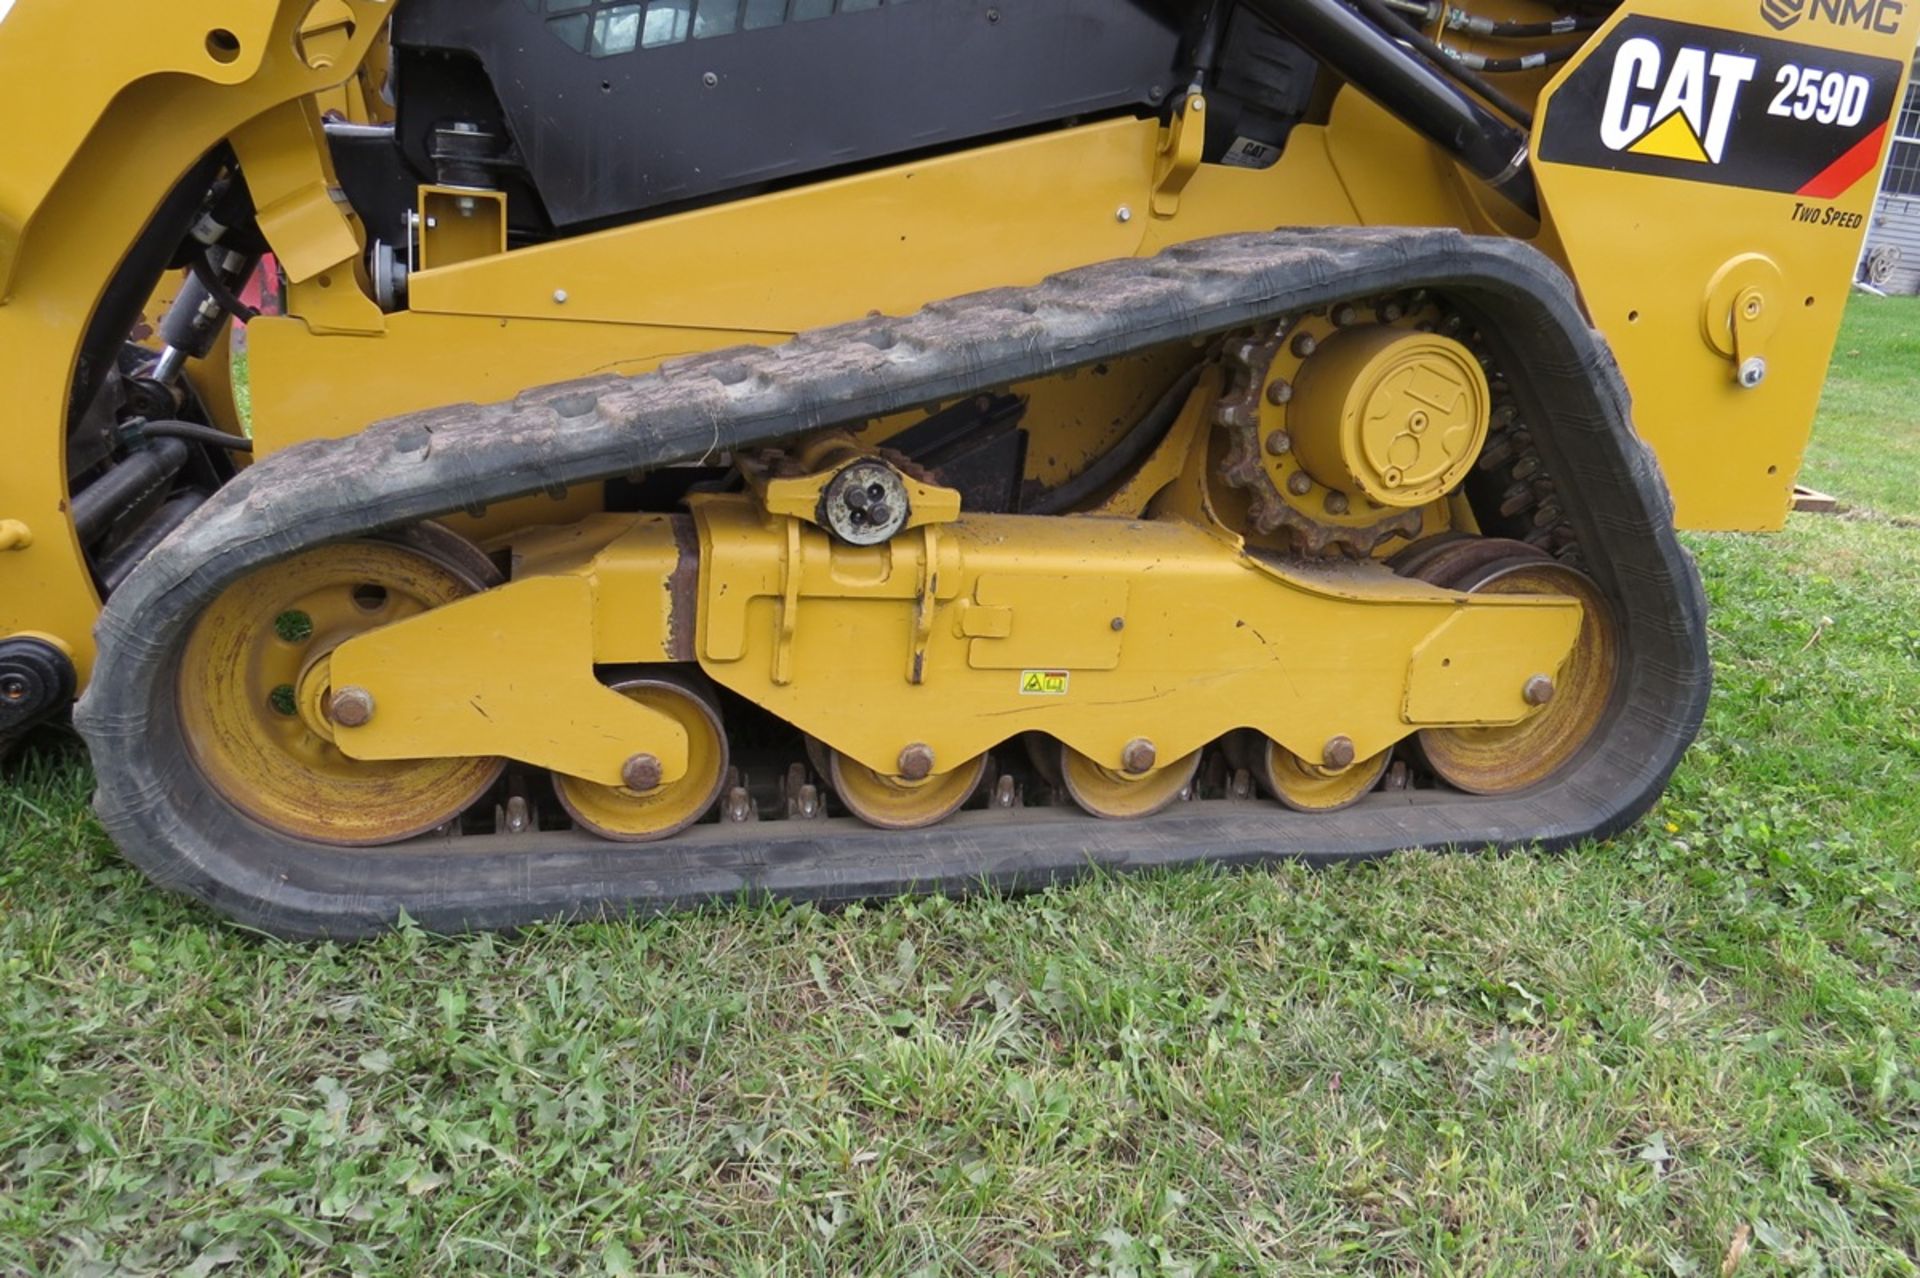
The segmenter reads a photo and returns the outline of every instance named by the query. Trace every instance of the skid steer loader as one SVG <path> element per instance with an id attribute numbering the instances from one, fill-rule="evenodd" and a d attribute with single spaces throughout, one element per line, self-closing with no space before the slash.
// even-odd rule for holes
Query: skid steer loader
<path id="1" fill-rule="evenodd" d="M 435 929 L 485 928 L 766 893 L 821 900 L 1049 882 L 1084 869 L 1579 841 L 1622 831 L 1653 803 L 1700 723 L 1709 683 L 1701 587 L 1674 529 L 1770 529 L 1782 523 L 1920 25 L 1911 0 L 171 0 L 124 6 L 0 0 L 0 386 L 0 735 L 73 711 L 97 772 L 97 811 L 121 849 L 156 880 L 250 925 L 286 935 L 358 936 L 407 914 Z M 242 298 L 266 269 L 285 312 L 259 315 Z"/>

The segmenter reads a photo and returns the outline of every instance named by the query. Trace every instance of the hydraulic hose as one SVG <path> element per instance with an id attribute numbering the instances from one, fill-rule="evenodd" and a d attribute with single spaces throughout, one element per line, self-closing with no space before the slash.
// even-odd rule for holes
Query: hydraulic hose
<path id="1" fill-rule="evenodd" d="M 71 515 L 79 540 L 87 545 L 95 542 L 111 528 L 115 520 L 153 494 L 155 489 L 170 484 L 189 458 L 188 444 L 176 439 L 158 438 L 148 447 L 120 461 L 71 499 Z"/>
<path id="2" fill-rule="evenodd" d="M 1448 76 L 1396 43 L 1394 36 L 1339 0 L 1248 0 L 1250 7 L 1290 35 L 1346 81 L 1447 152 L 1529 216 L 1538 217 L 1537 193 L 1527 163 L 1527 135 L 1502 119 L 1449 80 Z"/>
<path id="3" fill-rule="evenodd" d="M 180 421 L 153 421 L 140 426 L 140 434 L 150 438 L 172 438 L 222 449 L 230 452 L 251 453 L 254 448 L 253 440 L 234 435 L 215 427 Z"/>
<path id="4" fill-rule="evenodd" d="M 1435 42 L 1383 0 L 1353 0 L 1360 12 L 1401 42 L 1410 47 L 1443 73 L 1483 99 L 1525 130 L 1530 130 L 1534 122 L 1531 111 L 1517 103 L 1475 72 L 1482 68 L 1461 58 L 1456 52 Z"/>

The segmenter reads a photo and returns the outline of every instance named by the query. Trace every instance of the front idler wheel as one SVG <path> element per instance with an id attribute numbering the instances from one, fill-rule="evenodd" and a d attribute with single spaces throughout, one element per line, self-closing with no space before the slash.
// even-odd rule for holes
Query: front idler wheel
<path id="1" fill-rule="evenodd" d="M 1563 595 L 1579 600 L 1584 615 L 1574 645 L 1559 671 L 1515 671 L 1531 710 L 1525 719 L 1503 727 L 1427 728 L 1416 735 L 1420 750 L 1436 776 L 1458 789 L 1475 795 L 1506 795 L 1546 782 L 1573 760 L 1599 729 L 1612 702 L 1620 658 L 1619 631 L 1608 599 L 1588 576 L 1529 547 L 1515 543 L 1492 543 L 1510 548 L 1506 555 L 1491 555 L 1484 543 L 1464 543 L 1461 550 L 1424 567 L 1418 575 L 1437 584 L 1471 593 Z"/>
<path id="2" fill-rule="evenodd" d="M 372 761 L 347 756 L 333 743 L 336 713 L 378 712 L 363 692 L 334 690 L 328 678 L 329 653 L 348 639 L 466 597 L 499 582 L 491 563 L 470 544 L 438 527 L 426 526 L 392 538 L 359 540 L 318 547 L 262 569 L 226 589 L 195 623 L 177 672 L 178 710 L 190 757 L 220 796 L 253 820 L 288 835 L 339 846 L 379 846 L 428 832 L 459 816 L 493 786 L 505 764 L 499 757 Z"/>

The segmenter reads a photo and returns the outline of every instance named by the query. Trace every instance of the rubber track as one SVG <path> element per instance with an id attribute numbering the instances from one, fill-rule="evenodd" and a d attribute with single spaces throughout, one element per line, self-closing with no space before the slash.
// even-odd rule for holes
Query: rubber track
<path id="1" fill-rule="evenodd" d="M 499 406 L 445 408 L 388 420 L 346 440 L 306 442 L 250 467 L 162 545 L 113 596 L 98 625 L 99 663 L 76 717 L 98 770 L 97 811 L 119 846 L 160 885 L 188 894 L 248 925 L 287 936 L 357 937 L 390 926 L 403 910 L 431 930 L 457 931 L 688 905 L 763 893 L 830 902 L 907 892 L 1034 888 L 1099 866 L 1128 871 L 1201 860 L 1235 864 L 1289 855 L 1317 860 L 1370 856 L 1418 846 L 1562 845 L 1620 832 L 1651 806 L 1699 726 L 1710 682 L 1700 581 L 1672 532 L 1670 503 L 1651 454 L 1630 430 L 1624 383 L 1557 266 L 1527 246 L 1445 229 L 1308 230 L 1224 237 L 1063 273 L 1028 289 L 999 289 L 937 303 L 908 318 L 874 318 L 805 334 L 783 345 L 696 356 L 641 377 L 596 379 L 537 389 Z M 970 812 L 927 830 L 889 834 L 837 820 L 701 825 L 661 846 L 617 846 L 576 831 L 425 840 L 369 851 L 313 845 L 267 831 L 235 812 L 196 773 L 181 739 L 174 703 L 175 667 L 193 618 L 227 585 L 270 562 L 324 542 L 940 401 L 1342 300 L 1417 286 L 1440 291 L 1487 335 L 1500 368 L 1518 371 L 1514 389 L 1598 579 L 1625 623 L 1622 686 L 1596 743 L 1558 781 L 1518 796 L 1485 800 L 1425 790 L 1379 795 L 1336 815 L 1302 815 L 1265 802 L 1196 801 L 1142 823 L 1102 822 L 1060 809 Z"/>

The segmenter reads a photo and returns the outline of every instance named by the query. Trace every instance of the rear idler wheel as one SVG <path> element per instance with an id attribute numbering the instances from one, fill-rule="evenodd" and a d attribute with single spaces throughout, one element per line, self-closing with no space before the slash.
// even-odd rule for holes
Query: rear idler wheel
<path id="1" fill-rule="evenodd" d="M 1203 753 L 1197 750 L 1162 767 L 1151 767 L 1136 774 L 1109 769 L 1063 743 L 1059 748 L 1059 773 L 1066 792 L 1081 809 L 1097 817 L 1121 820 L 1147 818 L 1189 794 Z"/>
<path id="2" fill-rule="evenodd" d="M 673 718 L 688 733 L 687 771 L 677 780 L 646 785 L 644 756 L 636 756 L 632 784 L 609 786 L 557 773 L 552 777 L 558 799 L 577 825 L 611 841 L 636 843 L 659 840 L 682 831 L 705 816 L 718 801 L 728 773 L 729 749 L 715 696 L 706 681 L 671 669 L 630 674 L 613 680 L 609 686 L 626 697 Z"/>
<path id="3" fill-rule="evenodd" d="M 838 751 L 828 749 L 826 774 L 830 786 L 850 813 L 867 824 L 892 831 L 914 829 L 938 823 L 960 809 L 978 791 L 987 771 L 989 757 L 985 752 L 951 770 L 930 773 L 919 779 L 881 773 L 852 759 Z"/>
<path id="4" fill-rule="evenodd" d="M 1578 599 L 1584 618 L 1573 646 L 1559 671 L 1520 672 L 1532 710 L 1525 719 L 1507 726 L 1425 729 L 1416 735 L 1420 750 L 1436 776 L 1459 790 L 1475 795 L 1506 795 L 1546 782 L 1573 760 L 1598 730 L 1611 703 L 1619 665 L 1619 631 L 1610 605 L 1598 586 L 1584 574 L 1521 542 L 1458 542 L 1421 566 L 1416 575 L 1435 584 L 1469 593 L 1556 594 Z"/>
<path id="5" fill-rule="evenodd" d="M 1379 784 L 1389 764 L 1392 750 L 1384 750 L 1370 758 L 1336 769 L 1310 763 L 1278 743 L 1268 739 L 1259 754 L 1256 774 L 1266 791 L 1284 806 L 1298 811 L 1324 813 L 1346 808 L 1359 801 Z"/>
<path id="6" fill-rule="evenodd" d="M 389 538 L 358 540 L 317 547 L 258 571 L 224 590 L 196 622 L 177 671 L 178 708 L 183 738 L 198 770 L 227 803 L 266 827 L 300 838 L 341 846 L 379 846 L 423 834 L 459 816 L 493 785 L 505 764 L 499 757 L 372 761 L 351 758 L 334 745 L 333 694 L 326 678 L 330 651 L 350 638 L 477 593 L 499 581 L 493 566 L 475 547 L 443 529 L 429 525 Z"/>

